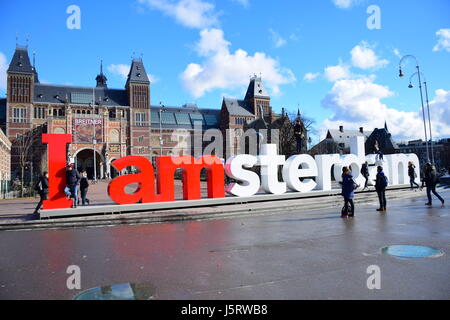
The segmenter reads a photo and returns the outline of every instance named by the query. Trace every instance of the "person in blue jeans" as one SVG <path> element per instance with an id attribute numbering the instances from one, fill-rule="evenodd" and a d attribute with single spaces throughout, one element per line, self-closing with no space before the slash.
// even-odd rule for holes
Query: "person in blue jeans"
<path id="1" fill-rule="evenodd" d="M 378 195 L 380 207 L 375 210 L 380 211 L 386 211 L 387 202 L 386 201 L 386 189 L 388 185 L 388 180 L 383 171 L 383 167 L 378 165 L 377 169 L 377 173 L 375 181 L 375 188 Z"/>
<path id="2" fill-rule="evenodd" d="M 415 185 L 417 189 L 418 188 L 420 187 L 419 184 L 416 183 L 415 180 L 417 176 L 413 162 L 409 161 L 408 164 L 408 175 L 410 179 L 410 189 L 413 190 L 414 188 Z"/>
<path id="3" fill-rule="evenodd" d="M 342 195 L 344 199 L 344 209 L 341 214 L 341 217 L 354 217 L 355 212 L 355 208 L 353 200 L 354 198 L 354 190 L 359 187 L 353 179 L 351 171 L 348 167 L 342 167 L 342 180 L 340 183 L 342 187 Z M 350 204 L 350 210 L 348 209 Z"/>
<path id="4" fill-rule="evenodd" d="M 81 178 L 80 175 L 74 165 L 75 164 L 70 164 L 67 169 L 66 174 L 66 184 L 70 191 L 70 196 L 73 200 L 73 208 L 76 208 L 78 204 L 78 191 Z"/>
<path id="5" fill-rule="evenodd" d="M 425 182 L 428 201 L 427 206 L 431 206 L 432 204 L 432 200 L 431 193 L 433 193 L 441 202 L 443 206 L 444 204 L 444 200 L 438 193 L 437 194 L 436 187 L 438 180 L 437 174 L 434 166 L 433 166 L 429 163 L 428 162 L 425 166 L 424 174 L 424 178 L 422 182 L 422 186 Z"/>

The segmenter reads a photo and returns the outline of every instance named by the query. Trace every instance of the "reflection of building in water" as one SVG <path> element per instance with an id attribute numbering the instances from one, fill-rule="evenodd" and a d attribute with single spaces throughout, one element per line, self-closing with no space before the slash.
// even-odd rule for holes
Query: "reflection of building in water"
<path id="1" fill-rule="evenodd" d="M 18 175 L 20 154 L 24 150 L 15 142 L 23 136 L 42 132 L 73 135 L 73 143 L 68 147 L 67 154 L 71 161 L 91 176 L 94 168 L 93 154 L 95 148 L 97 172 L 99 178 L 116 174 L 110 163 L 114 160 L 127 155 L 141 155 L 153 160 L 155 156 L 178 154 L 193 154 L 193 144 L 186 140 L 186 135 L 192 133 L 195 124 L 200 124 L 203 131 L 212 128 L 220 129 L 226 135 L 227 129 L 242 129 L 256 120 L 261 118 L 269 124 L 278 117 L 272 113 L 269 96 L 260 78 L 255 76 L 251 79 L 245 98 L 241 100 L 223 98 L 222 109 L 202 109 L 193 104 L 186 104 L 182 107 L 152 106 L 150 102 L 150 82 L 142 59 L 133 59 L 124 89 L 109 89 L 102 65 L 96 79 L 96 87 L 86 87 L 59 85 L 40 83 L 35 65 L 30 62 L 27 47 L 17 46 L 7 72 L 7 100 L 3 107 L 6 135 L 14 143 L 11 158 L 13 171 Z M 35 173 L 46 169 L 46 147 L 39 143 L 41 137 L 36 137 L 30 151 L 30 160 L 34 163 Z M 235 152 L 241 152 L 234 136 L 225 136 L 225 143 L 233 147 Z M 94 122 L 96 140 L 94 145 Z"/>

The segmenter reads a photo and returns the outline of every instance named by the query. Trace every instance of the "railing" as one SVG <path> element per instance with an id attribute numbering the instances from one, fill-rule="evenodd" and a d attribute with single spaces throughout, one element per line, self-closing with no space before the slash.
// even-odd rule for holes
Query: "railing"
<path id="1" fill-rule="evenodd" d="M 12 186 L 11 180 L 0 180 L 0 199 L 14 198 L 18 197 L 17 196 L 13 190 L 12 192 L 11 184 Z"/>

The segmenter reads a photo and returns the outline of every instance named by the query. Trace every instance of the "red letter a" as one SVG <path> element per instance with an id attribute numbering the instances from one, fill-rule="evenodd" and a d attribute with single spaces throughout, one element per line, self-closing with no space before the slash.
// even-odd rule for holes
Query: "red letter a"
<path id="1" fill-rule="evenodd" d="M 115 202 L 122 205 L 129 204 L 133 204 L 139 202 L 144 203 L 155 202 L 154 171 L 152 164 L 144 157 L 138 156 L 128 156 L 114 161 L 112 164 L 119 172 L 125 168 L 133 166 L 139 169 L 140 173 L 136 174 L 129 174 L 118 177 L 111 181 L 108 187 L 108 193 L 111 199 Z M 138 189 L 132 194 L 126 193 L 125 189 L 127 185 L 136 183 L 139 184 Z"/>

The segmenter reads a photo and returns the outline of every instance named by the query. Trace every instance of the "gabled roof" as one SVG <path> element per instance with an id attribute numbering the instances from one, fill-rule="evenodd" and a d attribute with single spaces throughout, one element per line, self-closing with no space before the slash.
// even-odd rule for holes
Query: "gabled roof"
<path id="1" fill-rule="evenodd" d="M 332 140 L 338 144 L 342 144 L 343 143 L 345 148 L 348 148 L 350 145 L 350 138 L 356 136 L 363 136 L 366 141 L 369 136 L 370 136 L 372 132 L 368 132 L 364 131 L 362 134 L 359 130 L 345 130 L 341 131 L 337 129 L 329 129 L 326 138 L 332 139 Z"/>
<path id="2" fill-rule="evenodd" d="M 30 62 L 28 51 L 26 47 L 21 47 L 17 46 L 14 54 L 7 71 L 9 72 L 13 72 L 28 73 L 32 74 L 35 72 L 33 67 Z"/>
<path id="3" fill-rule="evenodd" d="M 248 123 L 246 127 L 250 129 L 254 129 L 258 131 L 259 130 L 264 129 L 268 129 L 267 123 L 262 118 L 258 118 L 258 119 L 252 121 Z"/>
<path id="4" fill-rule="evenodd" d="M 254 98 L 265 98 L 270 99 L 270 97 L 264 86 L 262 82 L 262 79 L 259 77 L 254 76 L 254 77 L 250 79 L 250 81 L 245 98 L 245 100 L 248 100 Z"/>
<path id="5" fill-rule="evenodd" d="M 236 99 L 225 98 L 224 97 L 223 102 L 224 103 L 226 108 L 230 115 L 237 116 L 254 116 L 254 114 L 253 114 L 247 110 L 246 106 L 247 106 L 245 101 Z"/>
<path id="6" fill-rule="evenodd" d="M 89 105 L 92 101 L 93 90 L 95 93 L 95 100 L 98 105 L 99 100 L 103 106 L 128 106 L 129 104 L 127 92 L 123 89 L 110 89 L 103 87 L 92 88 L 87 87 L 64 86 L 45 84 L 35 84 L 33 103 L 48 103 L 63 104 L 67 96 L 67 98 L 71 104 L 84 104 Z"/>
<path id="7" fill-rule="evenodd" d="M 129 74 L 128 75 L 127 83 L 130 82 L 150 83 L 147 73 L 146 73 L 144 65 L 142 59 L 133 59 Z"/>
<path id="8" fill-rule="evenodd" d="M 388 150 L 397 149 L 399 148 L 397 144 L 393 139 L 391 133 L 390 134 L 388 130 L 386 124 L 384 128 L 376 128 L 369 137 L 368 141 L 369 145 L 370 146 L 366 146 L 366 149 L 371 149 L 367 151 L 373 151 L 371 150 L 376 141 L 378 141 L 380 149 L 383 151 L 384 150 Z"/>

